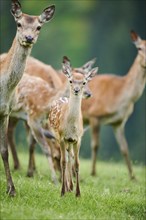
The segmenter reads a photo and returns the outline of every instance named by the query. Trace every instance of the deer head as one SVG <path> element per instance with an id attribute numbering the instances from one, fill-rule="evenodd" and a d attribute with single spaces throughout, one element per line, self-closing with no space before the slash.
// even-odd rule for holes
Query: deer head
<path id="1" fill-rule="evenodd" d="M 78 94 L 83 94 L 84 89 L 87 84 L 87 82 L 91 80 L 96 74 L 98 70 L 98 67 L 92 69 L 88 71 L 83 71 L 81 75 L 80 73 L 79 76 L 77 73 L 75 74 L 72 73 L 72 68 L 70 62 L 70 61 L 65 55 L 63 58 L 62 68 L 63 72 L 68 79 L 68 80 L 70 84 L 70 92 L 76 96 L 80 95 Z"/>
<path id="2" fill-rule="evenodd" d="M 95 63 L 96 62 L 96 58 L 93 58 L 93 59 L 85 63 L 85 64 L 78 68 L 75 68 L 72 70 L 78 73 L 84 74 L 85 72 L 89 72 L 92 68 L 92 67 Z M 83 98 L 85 98 L 86 99 L 91 97 L 92 95 L 92 93 L 88 86 L 88 84 L 86 84 L 86 85 L 83 92 Z"/>
<path id="3" fill-rule="evenodd" d="M 138 53 L 142 59 L 141 64 L 142 66 L 146 67 L 146 41 L 141 39 L 136 32 L 132 30 L 131 33 L 131 38 L 133 42 L 138 50 Z"/>
<path id="4" fill-rule="evenodd" d="M 18 0 L 14 0 L 12 1 L 11 12 L 15 19 L 17 26 L 17 38 L 20 44 L 21 45 L 25 47 L 29 47 L 33 45 L 37 40 L 40 30 L 43 24 L 50 21 L 53 16 L 55 11 L 55 7 L 54 5 L 50 6 L 45 9 L 44 10 L 40 16 L 32 16 L 22 13 L 21 9 L 21 5 Z"/>

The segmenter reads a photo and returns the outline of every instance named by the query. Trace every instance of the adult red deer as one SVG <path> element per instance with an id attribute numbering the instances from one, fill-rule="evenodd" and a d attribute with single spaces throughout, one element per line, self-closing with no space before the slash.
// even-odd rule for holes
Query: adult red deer
<path id="1" fill-rule="evenodd" d="M 145 87 L 146 79 L 146 41 L 141 39 L 135 31 L 131 31 L 131 38 L 137 49 L 138 53 L 127 75 L 123 76 L 119 76 L 106 74 L 97 76 L 89 83 L 89 87 L 93 95 L 90 99 L 83 100 L 82 105 L 83 119 L 89 121 L 91 128 L 91 133 L 92 161 L 92 175 L 95 175 L 96 171 L 96 156 L 99 145 L 99 128 L 101 124 L 108 124 L 112 126 L 114 131 L 115 136 L 120 147 L 121 152 L 125 159 L 128 169 L 130 178 L 133 179 L 134 177 L 133 171 L 129 155 L 128 148 L 128 144 L 124 132 L 125 125 L 129 117 L 133 111 L 135 102 L 139 99 L 142 94 Z"/>
<path id="2" fill-rule="evenodd" d="M 12 3 L 11 12 L 16 22 L 17 26 L 17 32 L 11 47 L 5 59 L 2 59 L 0 63 L 0 81 L 1 79 L 0 88 L 0 150 L 5 170 L 7 183 L 7 193 L 11 196 L 15 196 L 15 189 L 13 181 L 11 176 L 8 159 L 8 150 L 7 135 L 7 131 L 10 109 L 10 104 L 11 98 L 16 86 L 20 80 L 23 74 L 26 64 L 26 60 L 32 49 L 32 47 L 36 42 L 40 32 L 42 25 L 50 20 L 53 16 L 55 9 L 54 5 L 47 7 L 40 16 L 32 16 L 22 13 L 20 4 L 17 0 L 13 0 Z"/>

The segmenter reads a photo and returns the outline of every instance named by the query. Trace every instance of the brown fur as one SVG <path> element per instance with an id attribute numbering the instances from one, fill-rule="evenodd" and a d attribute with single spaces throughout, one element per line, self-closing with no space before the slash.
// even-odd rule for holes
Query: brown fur
<path id="1" fill-rule="evenodd" d="M 99 128 L 100 124 L 109 124 L 113 127 L 116 138 L 126 162 L 131 180 L 134 178 L 132 167 L 129 157 L 128 146 L 124 133 L 124 128 L 127 121 L 129 117 L 133 111 L 135 102 L 139 99 L 145 87 L 146 77 L 146 41 L 141 39 L 137 34 L 132 32 L 131 36 L 133 41 L 138 49 L 140 49 L 136 58 L 134 62 L 127 75 L 123 76 L 109 75 L 99 75 L 94 78 L 94 80 L 89 83 L 89 87 L 92 92 L 93 96 L 89 99 L 83 100 L 82 105 L 82 111 L 84 120 L 90 122 L 92 133 L 92 144 L 91 142 L 92 150 L 92 155 L 93 159 L 92 164 L 92 174 L 95 175 L 96 171 L 95 167 L 96 161 L 96 156 L 97 150 L 99 146 Z"/>
<path id="2" fill-rule="evenodd" d="M 25 68 L 26 60 L 31 51 L 33 44 L 36 43 L 39 33 L 39 31 L 36 31 L 38 25 L 40 25 L 41 18 L 43 17 L 43 22 L 42 20 L 41 25 L 47 21 L 48 21 L 48 12 L 43 11 L 42 15 L 37 17 L 39 18 L 27 15 L 24 15 L 21 11 L 21 4 L 17 1 L 12 1 L 12 5 L 11 12 L 15 19 L 16 23 L 21 23 L 17 27 L 17 31 L 16 36 L 10 49 L 5 58 L 0 60 L 1 73 L 0 94 L 0 137 L 1 135 L 0 144 L 0 150 L 4 165 L 6 175 L 7 183 L 7 193 L 11 196 L 15 196 L 15 188 L 12 179 L 9 166 L 8 155 L 7 131 L 11 104 L 12 94 L 13 96 L 14 91 L 22 76 Z M 27 21 L 26 17 L 30 17 L 28 21 L 33 20 L 30 25 Z M 28 42 L 27 36 L 31 37 L 31 41 Z M 50 14 L 50 19 L 53 15 L 51 10 L 52 16 Z"/>
<path id="3" fill-rule="evenodd" d="M 74 156 L 75 163 L 76 181 L 76 197 L 80 196 L 79 175 L 79 152 L 81 140 L 83 133 L 83 123 L 81 109 L 81 103 L 83 95 L 83 89 L 88 80 L 94 76 L 97 72 L 97 68 L 87 72 L 82 77 L 77 74 L 72 75 L 72 70 L 70 66 L 70 62 L 68 58 L 64 57 L 63 64 L 63 70 L 70 84 L 70 93 L 68 99 L 60 98 L 59 100 L 55 100 L 52 104 L 48 116 L 48 124 L 51 125 L 51 129 L 55 136 L 60 146 L 61 157 L 61 161 L 62 181 L 61 196 L 63 196 L 66 191 L 73 191 L 72 170 L 72 149 Z"/>

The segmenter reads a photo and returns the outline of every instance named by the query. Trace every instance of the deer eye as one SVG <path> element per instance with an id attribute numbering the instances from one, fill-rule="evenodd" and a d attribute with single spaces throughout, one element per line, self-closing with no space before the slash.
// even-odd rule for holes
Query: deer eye
<path id="1" fill-rule="evenodd" d="M 83 85 L 87 84 L 85 83 L 87 82 L 83 82 Z"/>
<path id="2" fill-rule="evenodd" d="M 38 32 L 41 28 L 41 26 L 38 26 L 37 28 Z"/>
<path id="3" fill-rule="evenodd" d="M 17 25 L 17 27 L 21 27 L 22 26 L 21 23 L 18 22 Z"/>
<path id="4" fill-rule="evenodd" d="M 141 51 L 142 49 L 143 48 L 138 48 L 138 51 Z"/>
<path id="5" fill-rule="evenodd" d="M 72 80 L 68 81 L 71 83 L 69 84 L 72 84 Z"/>

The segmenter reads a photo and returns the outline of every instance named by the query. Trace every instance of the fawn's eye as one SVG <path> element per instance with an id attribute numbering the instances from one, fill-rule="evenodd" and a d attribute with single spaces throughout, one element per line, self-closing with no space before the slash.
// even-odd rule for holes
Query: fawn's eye
<path id="1" fill-rule="evenodd" d="M 143 48 L 138 48 L 138 51 L 141 51 L 142 49 Z"/>
<path id="2" fill-rule="evenodd" d="M 83 82 L 83 85 L 87 84 L 85 83 L 87 82 Z"/>
<path id="3" fill-rule="evenodd" d="M 72 80 L 68 81 L 72 84 Z"/>
<path id="4" fill-rule="evenodd" d="M 41 26 L 38 26 L 37 28 L 38 32 L 41 28 Z"/>
<path id="5" fill-rule="evenodd" d="M 18 22 L 17 25 L 17 27 L 21 27 L 22 26 L 21 23 Z"/>

